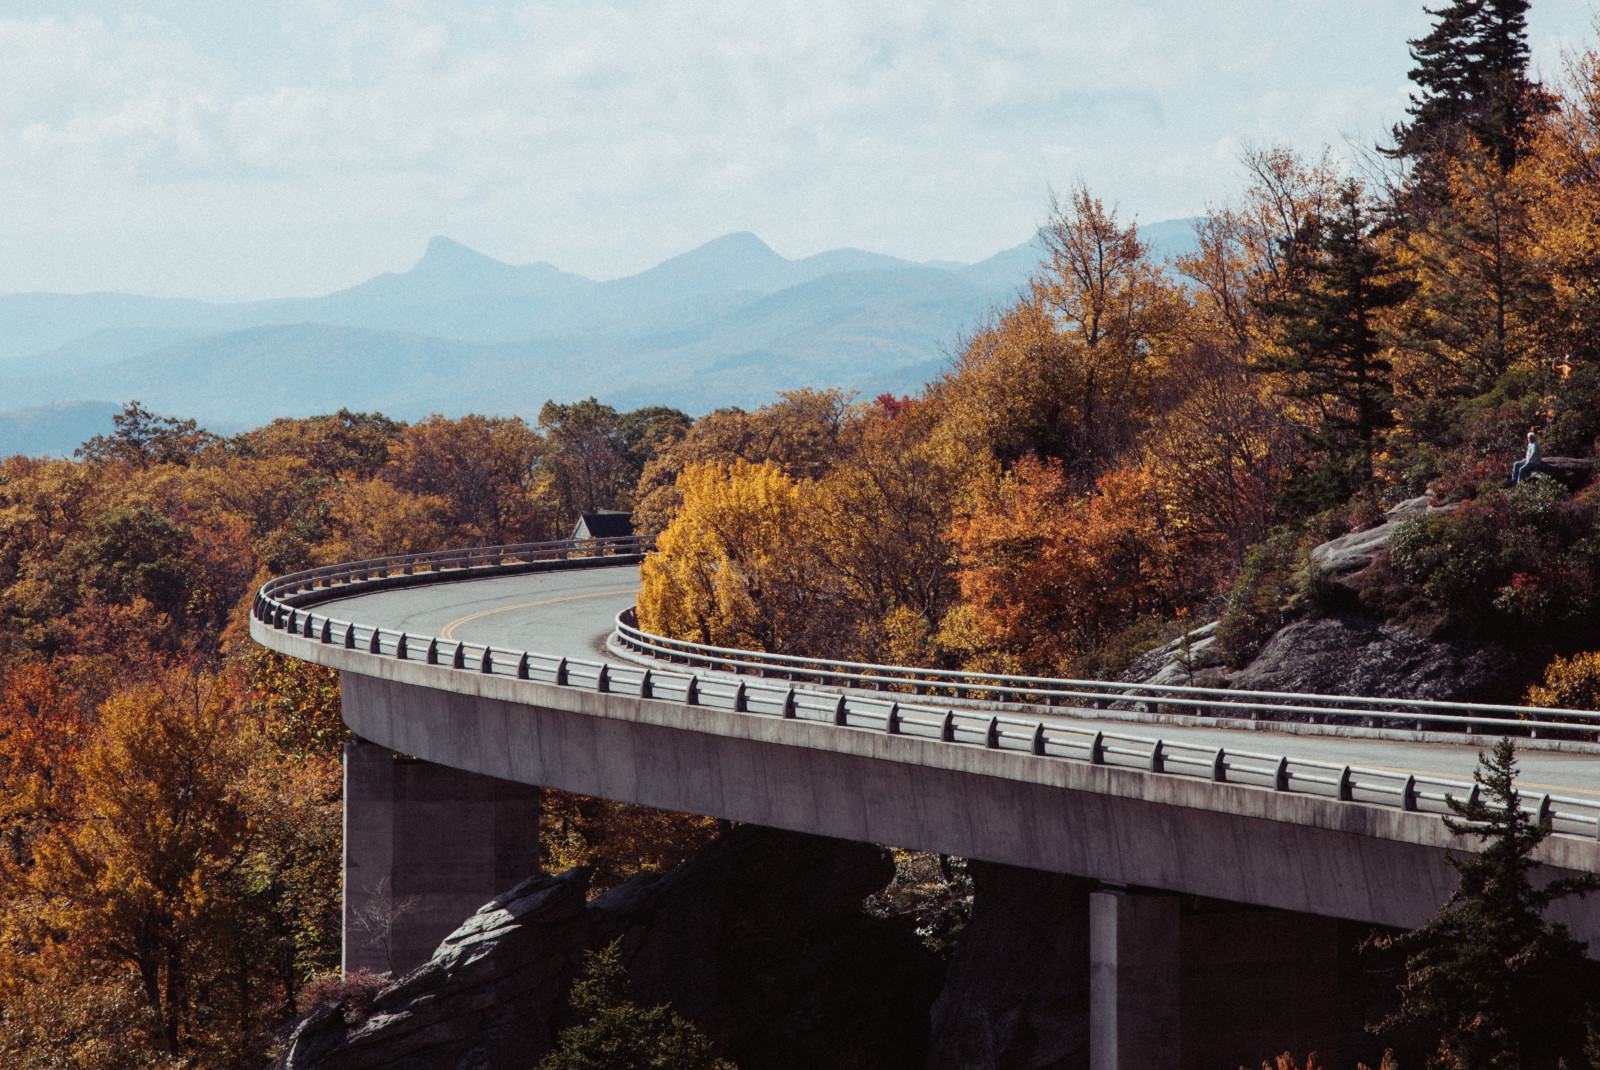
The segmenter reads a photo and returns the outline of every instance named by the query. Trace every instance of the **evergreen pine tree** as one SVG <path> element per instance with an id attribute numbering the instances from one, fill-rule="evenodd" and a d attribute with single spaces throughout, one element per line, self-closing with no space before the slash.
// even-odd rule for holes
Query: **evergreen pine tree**
<path id="1" fill-rule="evenodd" d="M 1392 156 L 1407 157 L 1424 164 L 1429 158 L 1459 154 L 1475 145 L 1508 169 L 1517 162 L 1519 141 L 1531 119 L 1553 106 L 1549 95 L 1526 75 L 1530 56 L 1526 38 L 1526 14 L 1530 0 L 1457 0 L 1430 12 L 1437 20 L 1430 34 L 1409 42 L 1416 66 L 1409 75 L 1418 88 L 1411 101 L 1410 122 L 1394 127 Z"/>
<path id="2" fill-rule="evenodd" d="M 585 1015 L 585 1021 L 561 1032 L 557 1048 L 541 1060 L 537 1070 L 737 1070 L 733 1065 L 714 1056 L 711 1041 L 690 1022 L 663 1006 L 641 1009 L 628 1000 L 626 972 L 619 961 L 619 940 L 600 950 L 586 953 L 584 974 L 574 985 L 569 999 L 573 1008 Z"/>
<path id="3" fill-rule="evenodd" d="M 1554 1070 L 1558 1065 L 1585 1066 L 1587 1003 L 1594 998 L 1594 966 L 1583 958 L 1584 944 L 1570 937 L 1564 924 L 1544 921 L 1543 912 L 1556 899 L 1600 888 L 1600 879 L 1593 876 L 1557 880 L 1535 889 L 1530 878 L 1533 851 L 1552 832 L 1549 821 L 1538 822 L 1523 808 L 1515 786 L 1516 764 L 1513 742 L 1503 738 L 1488 757 L 1481 754 L 1475 777 L 1484 799 L 1446 799 L 1454 816 L 1443 820 L 1452 833 L 1476 837 L 1483 845 L 1477 854 L 1448 856 L 1460 876 L 1459 885 L 1435 917 L 1417 929 L 1379 943 L 1407 954 L 1407 978 L 1401 989 L 1402 1005 L 1379 1028 L 1416 1023 L 1438 1031 L 1442 1040 L 1432 1064 L 1459 1070 Z"/>
<path id="4" fill-rule="evenodd" d="M 1341 191 L 1337 213 L 1309 221 L 1303 234 L 1285 245 L 1288 282 L 1279 299 L 1262 302 L 1259 307 L 1278 322 L 1276 345 L 1257 365 L 1261 370 L 1285 375 L 1285 396 L 1311 401 L 1320 418 L 1305 432 L 1309 444 L 1328 454 L 1332 481 L 1350 493 L 1370 478 L 1375 443 L 1394 422 L 1390 363 L 1386 359 L 1374 314 L 1407 300 L 1415 286 L 1399 274 L 1376 240 L 1376 226 L 1363 204 L 1359 188 L 1351 182 Z"/>

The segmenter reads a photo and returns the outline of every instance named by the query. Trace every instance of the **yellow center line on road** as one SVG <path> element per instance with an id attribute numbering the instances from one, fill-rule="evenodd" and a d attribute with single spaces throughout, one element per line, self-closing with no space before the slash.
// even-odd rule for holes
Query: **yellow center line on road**
<path id="1" fill-rule="evenodd" d="M 1351 763 L 1362 764 L 1366 768 L 1406 775 L 1424 776 L 1457 779 L 1471 779 L 1471 773 L 1443 773 L 1436 771 L 1419 770 L 1366 763 Z M 1600 795 L 1600 790 L 1522 781 L 1518 781 L 1515 786 L 1519 789 L 1531 788 L 1552 791 L 1570 792 L 1589 795 Z"/>
<path id="2" fill-rule="evenodd" d="M 441 629 L 440 637 L 449 640 L 456 640 L 455 630 L 461 625 L 493 615 L 516 610 L 564 602 L 623 594 L 630 594 L 635 592 L 631 588 L 604 591 L 547 599 L 511 605 L 483 611 L 461 617 L 448 623 Z"/>
<path id="3" fill-rule="evenodd" d="M 448 623 L 441 629 L 440 637 L 450 640 L 456 639 L 455 630 L 463 624 L 497 614 L 532 607 L 592 598 L 635 593 L 633 588 L 587 593 L 516 604 L 483 611 L 461 617 Z M 1471 775 L 1457 772 L 1446 773 L 1433 770 L 1422 770 L 1374 764 L 1363 763 L 1367 768 L 1399 774 L 1448 778 L 1460 778 Z M 1547 791 L 1561 791 L 1589 795 L 1600 795 L 1600 790 L 1529 782 L 1517 783 L 1518 788 L 1532 788 Z"/>

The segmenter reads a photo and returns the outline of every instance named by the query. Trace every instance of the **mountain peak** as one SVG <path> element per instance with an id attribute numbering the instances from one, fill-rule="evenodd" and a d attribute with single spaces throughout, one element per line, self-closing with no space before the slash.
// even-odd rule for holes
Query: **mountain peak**
<path id="1" fill-rule="evenodd" d="M 443 236 L 434 236 L 429 240 L 422 257 L 412 269 L 413 272 L 449 271 L 453 273 L 467 270 L 478 274 L 487 270 L 508 269 L 512 266 L 474 250 L 459 242 Z"/>

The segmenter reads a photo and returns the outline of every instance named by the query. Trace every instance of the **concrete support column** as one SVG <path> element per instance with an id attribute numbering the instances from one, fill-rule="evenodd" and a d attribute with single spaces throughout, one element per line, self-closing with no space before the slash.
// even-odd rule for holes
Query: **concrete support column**
<path id="1" fill-rule="evenodd" d="M 365 968 L 398 976 L 427 960 L 439 942 L 484 902 L 539 870 L 539 788 L 413 759 L 398 759 L 387 748 L 357 740 L 345 746 L 343 929 L 342 967 L 346 972 Z"/>
<path id="2" fill-rule="evenodd" d="M 1178 896 L 1101 890 L 1090 895 L 1090 1070 L 1178 1070 L 1180 1063 L 1180 916 Z"/>

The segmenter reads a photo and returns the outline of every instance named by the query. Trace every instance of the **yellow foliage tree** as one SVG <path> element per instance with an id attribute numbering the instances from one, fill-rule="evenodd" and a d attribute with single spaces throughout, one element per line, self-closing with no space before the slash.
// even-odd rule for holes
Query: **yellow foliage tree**
<path id="1" fill-rule="evenodd" d="M 49 931 L 65 935 L 77 955 L 130 968 L 150 1015 L 155 1047 L 174 1056 L 205 1043 L 195 1016 L 196 991 L 208 949 L 223 936 L 229 920 L 228 877 L 244 856 L 249 830 L 239 791 L 247 759 L 234 688 L 216 677 L 176 672 L 157 682 L 123 691 L 102 706 L 97 736 L 78 763 L 82 783 L 81 820 L 41 839 L 29 884 Z"/>
<path id="2" fill-rule="evenodd" d="M 826 625 L 828 605 L 834 593 L 819 555 L 814 512 L 815 487 L 811 482 L 793 480 L 771 465 L 738 461 L 733 464 L 690 464 L 678 478 L 683 501 L 671 523 L 658 539 L 657 551 L 642 564 L 638 610 L 641 627 L 661 634 L 716 645 L 779 652 L 814 649 Z"/>

